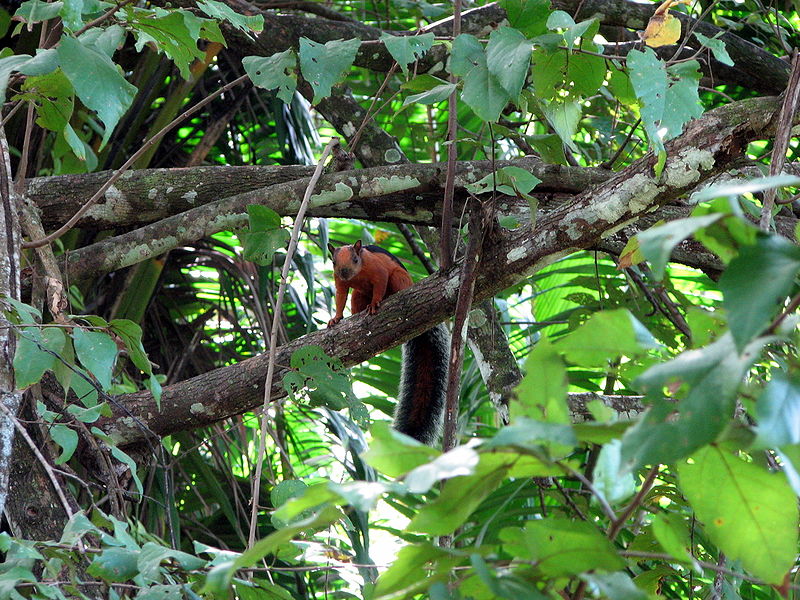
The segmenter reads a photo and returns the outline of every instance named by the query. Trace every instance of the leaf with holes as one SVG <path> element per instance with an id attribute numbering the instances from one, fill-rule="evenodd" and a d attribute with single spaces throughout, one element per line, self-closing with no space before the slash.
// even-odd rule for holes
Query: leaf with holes
<path id="1" fill-rule="evenodd" d="M 310 84 L 314 92 L 313 104 L 330 95 L 332 87 L 351 66 L 359 49 L 361 43 L 359 39 L 343 40 L 336 40 L 321 44 L 301 36 L 299 54 L 301 71 L 303 76 Z"/>
<path id="2" fill-rule="evenodd" d="M 282 52 L 274 54 L 269 57 L 248 56 L 242 59 L 242 64 L 247 74 L 255 85 L 268 90 L 277 89 L 277 97 L 287 104 L 291 103 L 297 84 L 296 68 L 297 58 L 294 50 L 290 48 Z"/>
<path id="3" fill-rule="evenodd" d="M 394 35 L 384 32 L 380 38 L 391 55 L 400 66 L 404 73 L 408 73 L 408 65 L 420 59 L 429 51 L 433 44 L 435 37 L 433 33 L 411 36 L 400 36 Z"/>

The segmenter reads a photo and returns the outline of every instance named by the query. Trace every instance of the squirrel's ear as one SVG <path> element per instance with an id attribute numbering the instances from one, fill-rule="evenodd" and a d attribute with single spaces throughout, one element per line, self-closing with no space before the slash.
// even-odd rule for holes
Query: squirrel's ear
<path id="1" fill-rule="evenodd" d="M 354 250 L 355 250 L 356 254 L 360 254 L 360 253 L 362 249 L 362 244 L 361 240 L 357 240 L 353 246 Z"/>
<path id="2" fill-rule="evenodd" d="M 334 247 L 332 243 L 328 243 L 328 249 L 332 257 L 334 256 L 336 248 Z"/>

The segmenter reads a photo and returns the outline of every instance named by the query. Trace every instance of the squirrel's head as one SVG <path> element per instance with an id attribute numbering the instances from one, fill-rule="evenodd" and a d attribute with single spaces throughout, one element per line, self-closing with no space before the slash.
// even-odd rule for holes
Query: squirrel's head
<path id="1" fill-rule="evenodd" d="M 331 253 L 334 265 L 334 271 L 337 278 L 346 281 L 351 279 L 357 275 L 360 271 L 362 266 L 362 244 L 360 240 L 352 245 L 346 245 L 336 248 L 331 244 L 328 244 L 328 248 Z"/>

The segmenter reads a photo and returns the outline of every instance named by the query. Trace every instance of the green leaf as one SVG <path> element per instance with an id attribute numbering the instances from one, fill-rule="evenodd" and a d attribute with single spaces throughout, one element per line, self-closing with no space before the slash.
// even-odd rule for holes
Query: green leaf
<path id="1" fill-rule="evenodd" d="M 57 466 L 63 464 L 71 458 L 78 444 L 78 435 L 73 429 L 66 425 L 62 424 L 57 424 L 49 429 L 52 438 L 62 449 L 61 455 L 54 461 Z"/>
<path id="2" fill-rule="evenodd" d="M 636 100 L 636 94 L 628 74 L 623 70 L 616 68 L 611 68 L 611 74 L 608 83 L 608 88 L 619 101 L 624 104 L 633 104 Z"/>
<path id="3" fill-rule="evenodd" d="M 645 464 L 670 463 L 682 458 L 718 437 L 729 423 L 733 413 L 737 391 L 747 370 L 767 340 L 757 340 L 739 354 L 730 333 L 726 333 L 713 343 L 703 348 L 685 351 L 673 360 L 652 367 L 636 380 L 636 384 L 644 389 L 653 400 L 653 405 L 635 425 L 627 430 L 623 438 L 623 457 L 627 466 L 631 470 Z M 677 405 L 663 399 L 663 387 L 678 383 L 686 387 L 685 398 Z"/>
<path id="4" fill-rule="evenodd" d="M 27 0 L 19 6 L 14 15 L 14 19 L 22 21 L 30 24 L 48 20 L 57 17 L 60 13 L 63 7 L 63 2 L 59 1 L 51 2 L 45 2 L 41 0 Z"/>
<path id="5" fill-rule="evenodd" d="M 142 342 L 142 328 L 136 323 L 127 319 L 114 319 L 109 324 L 112 331 L 122 340 L 126 347 L 129 357 L 136 367 L 146 374 L 152 374 L 152 366 L 146 355 Z"/>
<path id="6" fill-rule="evenodd" d="M 487 175 L 477 182 L 465 186 L 470 193 L 476 194 L 488 193 L 495 190 L 499 193 L 511 196 L 516 196 L 527 199 L 530 198 L 529 193 L 542 181 L 535 176 L 522 168 L 511 166 L 507 166 Z"/>
<path id="7" fill-rule="evenodd" d="M 297 65 L 297 55 L 291 48 L 282 52 L 274 54 L 269 57 L 247 56 L 242 59 L 242 64 L 247 74 L 255 85 L 268 90 L 277 89 L 277 97 L 285 103 L 290 104 L 293 98 L 297 83 L 296 69 Z"/>
<path id="8" fill-rule="evenodd" d="M 416 103 L 427 105 L 438 103 L 448 99 L 453 91 L 457 89 L 457 84 L 446 83 L 435 87 L 427 91 L 409 96 L 403 101 L 403 106 Z"/>
<path id="9" fill-rule="evenodd" d="M 467 73 L 464 77 L 464 88 L 462 94 L 462 99 L 475 113 L 481 120 L 496 122 L 510 99 L 508 92 L 504 89 L 496 77 L 489 70 L 486 65 L 486 59 L 483 55 L 481 62 Z"/>
<path id="10" fill-rule="evenodd" d="M 756 428 L 756 438 L 753 442 L 753 449 L 777 448 L 781 446 L 800 444 L 800 383 L 795 377 L 790 378 L 784 371 L 775 370 L 773 377 L 768 383 L 756 403 L 756 414 L 758 424 Z"/>
<path id="11" fill-rule="evenodd" d="M 96 555 L 87 569 L 88 574 L 108 582 L 117 583 L 122 583 L 131 579 L 139 573 L 137 562 L 138 552 L 130 549 L 114 547 L 104 549 L 99 555 Z"/>
<path id="12" fill-rule="evenodd" d="M 701 44 L 711 50 L 715 58 L 720 62 L 728 66 L 734 66 L 734 62 L 727 51 L 725 42 L 717 37 L 722 35 L 722 31 L 713 38 L 709 38 L 695 30 L 694 35 Z"/>
<path id="13" fill-rule="evenodd" d="M 305 492 L 308 487 L 306 483 L 300 480 L 285 480 L 278 483 L 270 492 L 270 497 L 273 507 L 278 508 L 290 500 L 299 497 Z"/>
<path id="14" fill-rule="evenodd" d="M 562 351 L 568 361 L 580 366 L 607 366 L 609 360 L 622 356 L 632 357 L 642 355 L 648 350 L 658 348 L 658 344 L 646 328 L 626 309 L 618 309 L 595 313 L 582 325 L 555 344 L 557 350 Z"/>
<path id="15" fill-rule="evenodd" d="M 314 91 L 313 104 L 330 95 L 332 86 L 351 66 L 359 49 L 361 41 L 357 39 L 329 41 L 323 45 L 301 36 L 299 56 L 302 75 L 309 83 Z"/>
<path id="16" fill-rule="evenodd" d="M 574 575 L 595 569 L 615 571 L 625 567 L 624 562 L 617 554 L 612 544 L 591 523 L 580 521 L 572 521 L 561 518 L 550 518 L 540 520 L 528 521 L 524 529 L 523 540 L 532 559 L 538 561 L 538 568 L 548 577 L 558 577 Z"/>
<path id="17" fill-rule="evenodd" d="M 423 506 L 407 526 L 407 530 L 432 535 L 445 535 L 451 533 L 461 525 L 487 496 L 503 481 L 509 469 L 517 459 L 517 455 L 489 454 L 482 454 L 473 475 L 456 477 L 446 481 L 441 493 L 434 501 Z"/>
<path id="18" fill-rule="evenodd" d="M 368 415 L 364 406 L 355 396 L 348 376 L 338 360 L 328 356 L 320 346 L 306 345 L 294 351 L 290 361 L 292 371 L 283 378 L 284 386 L 290 394 L 295 394 L 301 389 L 305 390 L 313 406 L 329 406 L 335 409 L 349 408 L 353 419 L 364 424 L 368 423 Z"/>
<path id="19" fill-rule="evenodd" d="M 589 583 L 590 589 L 595 588 L 597 591 L 597 595 L 613 600 L 647 600 L 649 597 L 647 593 L 636 585 L 628 574 L 624 572 L 617 572 L 613 573 L 603 573 L 583 574 L 580 578 Z"/>
<path id="20" fill-rule="evenodd" d="M 112 412 L 106 401 L 87 408 L 82 407 L 76 404 L 71 404 L 67 406 L 67 412 L 74 416 L 78 420 L 84 423 L 95 423 L 101 416 L 112 417 Z"/>
<path id="21" fill-rule="evenodd" d="M 25 327 L 20 330 L 17 347 L 14 357 L 15 380 L 17 389 L 23 389 L 38 382 L 46 371 L 54 369 L 58 360 L 57 356 L 61 353 L 66 343 L 66 336 L 61 328 L 51 328 Z"/>
<path id="22" fill-rule="evenodd" d="M 781 472 L 770 473 L 757 464 L 744 461 L 712 445 L 696 453 L 690 462 L 679 465 L 678 469 L 680 486 L 700 520 L 704 522 L 706 533 L 731 560 L 739 560 L 750 573 L 772 584 L 781 584 L 795 562 L 798 538 L 798 517 L 797 498 Z"/>
<path id="23" fill-rule="evenodd" d="M 580 103 L 576 101 L 567 101 L 555 100 L 541 107 L 547 120 L 564 143 L 573 150 L 577 150 L 575 144 L 572 138 L 575 134 L 582 115 Z"/>
<path id="24" fill-rule="evenodd" d="M 572 95 L 590 96 L 597 92 L 603 84 L 607 73 L 606 60 L 598 56 L 577 53 L 570 56 L 567 66 L 567 78 L 572 84 Z"/>
<path id="25" fill-rule="evenodd" d="M 197 6 L 212 19 L 223 20 L 227 21 L 242 32 L 253 32 L 258 33 L 263 30 L 264 19 L 263 15 L 243 15 L 234 11 L 231 7 L 224 3 L 213 0 L 198 0 Z"/>
<path id="26" fill-rule="evenodd" d="M 505 11 L 510 25 L 530 38 L 546 33 L 547 29 L 546 23 L 551 11 L 549 0 L 501 0 L 500 4 Z"/>
<path id="27" fill-rule="evenodd" d="M 637 50 L 632 50 L 627 57 L 627 64 L 629 72 L 630 80 L 637 97 L 642 103 L 640 114 L 652 146 L 657 150 L 663 150 L 663 142 L 658 130 L 664 115 L 668 84 L 667 71 L 664 64 L 655 54 L 651 48 L 645 48 L 644 52 Z"/>
<path id="28" fill-rule="evenodd" d="M 410 597 L 427 589 L 433 582 L 446 580 L 452 576 L 451 568 L 461 562 L 464 558 L 451 556 L 443 550 L 428 542 L 424 542 L 403 547 L 398 553 L 397 557 L 389 569 L 382 573 L 375 584 L 374 593 L 375 598 L 389 597 L 394 598 L 403 598 Z M 435 570 L 429 570 L 431 565 L 435 566 Z M 425 577 L 419 576 L 424 572 Z"/>
<path id="29" fill-rule="evenodd" d="M 482 44 L 476 37 L 469 34 L 460 34 L 453 42 L 450 59 L 450 71 L 454 76 L 463 77 L 474 68 L 480 65 L 485 65 L 485 53 Z"/>
<path id="30" fill-rule="evenodd" d="M 108 141 L 121 116 L 128 110 L 137 91 L 135 87 L 126 81 L 117 66 L 106 56 L 82 44 L 77 40 L 68 36 L 63 36 L 57 50 L 60 66 L 72 84 L 79 98 L 87 108 L 94 110 L 106 126 L 100 146 L 101 151 Z M 91 78 L 86 76 L 86 72 L 92 72 Z"/>
<path id="31" fill-rule="evenodd" d="M 82 13 L 84 6 L 84 0 L 64 0 L 62 8 L 59 13 L 62 18 L 62 22 L 69 30 L 74 31 L 80 29 L 83 25 Z"/>
<path id="32" fill-rule="evenodd" d="M 393 430 L 388 423 L 380 421 L 373 423 L 371 430 L 372 440 L 368 450 L 361 455 L 362 459 L 380 472 L 395 478 L 399 477 L 419 466 L 427 463 L 441 453 L 437 450 L 420 443 Z"/>
<path id="33" fill-rule="evenodd" d="M 111 385 L 112 372 L 117 353 L 117 346 L 107 333 L 75 328 L 73 334 L 74 346 L 77 357 L 80 361 L 98 381 L 104 390 L 108 390 Z"/>
<path id="34" fill-rule="evenodd" d="M 30 55 L 17 55 L 0 58 L 0 99 L 5 99 L 8 81 L 11 73 L 18 70 L 31 60 Z"/>
<path id="35" fill-rule="evenodd" d="M 692 543 L 686 523 L 682 516 L 672 513 L 659 513 L 655 518 L 652 525 L 654 534 L 660 545 L 670 554 L 675 558 L 681 561 L 691 561 L 692 559 L 689 553 Z"/>
<path id="36" fill-rule="evenodd" d="M 537 99 L 546 101 L 554 98 L 558 90 L 563 87 L 567 66 L 567 53 L 561 49 L 549 50 L 542 48 L 536 48 L 532 54 L 532 75 L 531 80 Z"/>
<path id="37" fill-rule="evenodd" d="M 737 179 L 720 184 L 710 186 L 697 193 L 692 195 L 692 202 L 700 203 L 719 198 L 735 198 L 742 195 L 756 193 L 779 187 L 790 186 L 797 186 L 800 182 L 800 177 L 793 175 L 782 174 L 780 175 L 760 177 L 751 179 Z"/>
<path id="38" fill-rule="evenodd" d="M 385 32 L 381 35 L 380 40 L 394 59 L 400 66 L 404 73 L 408 74 L 408 65 L 420 59 L 429 51 L 433 44 L 435 37 L 433 33 L 429 33 L 412 36 L 401 36 L 393 35 Z"/>
<path id="39" fill-rule="evenodd" d="M 161 562 L 168 559 L 178 564 L 182 569 L 191 570 L 200 569 L 206 565 L 206 561 L 181 551 L 171 549 L 152 542 L 146 542 L 142 547 L 137 560 L 137 566 L 143 580 L 148 583 L 160 582 L 164 579 L 160 568 Z"/>
<path id="40" fill-rule="evenodd" d="M 158 16 L 149 10 L 131 9 L 126 8 L 129 16 L 128 23 L 133 29 L 136 40 L 136 51 L 141 51 L 145 44 L 152 43 L 158 51 L 162 52 L 172 60 L 178 68 L 181 75 L 187 81 L 191 79 L 190 65 L 195 60 L 203 60 L 205 56 L 203 52 L 198 48 L 197 41 L 202 22 L 198 17 L 186 11 L 164 12 L 163 16 Z"/>
<path id="41" fill-rule="evenodd" d="M 570 424 L 569 408 L 566 401 L 567 389 L 566 368 L 559 354 L 547 338 L 542 337 L 529 354 L 525 364 L 525 375 L 517 388 L 516 393 L 509 406 L 512 419 L 522 416 L 549 423 Z"/>
<path id="42" fill-rule="evenodd" d="M 702 115 L 704 110 L 698 95 L 698 88 L 701 75 L 699 63 L 695 60 L 671 65 L 667 70 L 671 82 L 667 90 L 661 127 L 666 128 L 665 141 L 678 136 L 683 130 L 684 125 L 689 121 Z"/>
<path id="43" fill-rule="evenodd" d="M 622 444 L 620 440 L 612 440 L 602 446 L 593 474 L 593 481 L 596 489 L 610 505 L 617 505 L 631 496 L 636 490 L 636 482 L 632 473 L 627 472 L 624 468 L 621 454 Z"/>
<path id="44" fill-rule="evenodd" d="M 734 258 L 720 279 L 719 286 L 724 295 L 723 304 L 728 313 L 731 332 L 738 348 L 742 348 L 756 336 L 762 334 L 772 318 L 782 308 L 783 300 L 793 288 L 795 275 L 800 271 L 800 248 L 782 237 L 773 234 L 772 236 L 758 236 L 755 245 L 742 247 L 738 257 Z"/>
<path id="45" fill-rule="evenodd" d="M 486 50 L 486 63 L 489 73 L 494 76 L 500 85 L 512 100 L 518 98 L 527 75 L 531 59 L 532 44 L 523 34 L 516 30 L 508 27 L 500 27 L 490 34 Z"/>
<path id="46" fill-rule="evenodd" d="M 637 235 L 640 250 L 646 260 L 650 261 L 654 276 L 659 280 L 663 278 L 666 266 L 673 250 L 676 246 L 700 229 L 709 226 L 723 218 L 724 214 L 717 213 L 708 215 L 678 219 L 659 226 L 653 227 Z"/>

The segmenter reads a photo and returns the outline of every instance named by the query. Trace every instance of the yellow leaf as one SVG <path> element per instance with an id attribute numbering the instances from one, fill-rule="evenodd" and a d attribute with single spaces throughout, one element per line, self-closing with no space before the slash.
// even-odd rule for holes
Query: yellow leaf
<path id="1" fill-rule="evenodd" d="M 390 237 L 391 233 L 385 230 L 377 229 L 373 234 L 374 239 L 376 244 L 380 244 Z"/>
<path id="2" fill-rule="evenodd" d="M 674 44 L 680 38 L 681 32 L 681 22 L 669 13 L 660 14 L 656 13 L 651 18 L 644 33 L 641 36 L 644 42 L 651 47 L 657 47 Z"/>

